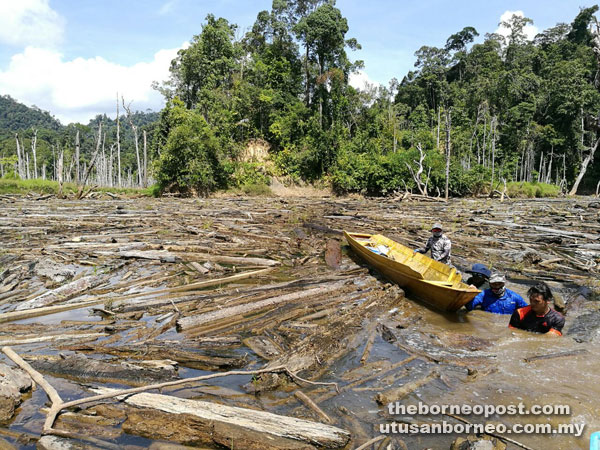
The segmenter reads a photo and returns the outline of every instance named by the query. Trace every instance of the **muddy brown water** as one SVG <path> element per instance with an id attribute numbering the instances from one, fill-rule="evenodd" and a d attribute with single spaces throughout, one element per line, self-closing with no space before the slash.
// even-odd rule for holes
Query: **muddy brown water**
<path id="1" fill-rule="evenodd" d="M 139 243 L 168 244 L 191 236 L 180 230 L 187 224 L 222 236 L 213 244 L 217 253 L 228 235 L 238 238 L 244 255 L 273 258 L 285 264 L 270 275 L 269 282 L 281 282 L 328 272 L 323 256 L 327 240 L 336 236 L 303 226 L 309 222 L 331 229 L 384 233 L 414 247 L 426 240 L 428 223 L 442 219 L 452 239 L 454 263 L 463 268 L 474 262 L 484 262 L 508 272 L 510 288 L 524 295 L 532 282 L 543 278 L 567 301 L 575 298 L 582 287 L 598 289 L 598 250 L 577 248 L 583 243 L 595 244 L 598 239 L 562 236 L 558 245 L 537 240 L 547 233 L 479 223 L 479 219 L 536 225 L 565 231 L 597 234 L 600 226 L 597 210 L 588 208 L 594 199 L 498 202 L 490 200 L 458 200 L 442 205 L 360 199 L 294 198 L 187 200 L 86 201 L 82 202 L 51 200 L 43 203 L 17 198 L 15 203 L 0 204 L 1 257 L 17 257 L 0 267 L 0 273 L 8 267 L 35 262 L 48 244 L 58 246 L 49 252 L 62 262 L 79 264 L 77 271 L 92 273 L 87 263 L 110 264 L 106 257 L 99 262 L 80 248 L 60 248 L 60 243 L 71 242 L 73 237 L 91 235 L 89 241 L 106 243 L 111 235 L 124 244 Z M 566 434 L 504 434 L 534 449 L 587 449 L 591 432 L 600 431 L 600 355 L 598 326 L 600 307 L 589 292 L 569 309 L 562 339 L 507 329 L 508 317 L 479 312 L 444 314 L 411 297 L 410 293 L 373 319 L 391 330 L 398 342 L 389 343 L 378 332 L 364 370 L 360 360 L 370 325 L 367 321 L 354 323 L 365 338 L 329 366 L 318 380 L 338 382 L 342 386 L 357 378 L 370 376 L 414 354 L 418 357 L 396 371 L 381 376 L 319 403 L 336 425 L 352 432 L 351 449 L 379 433 L 380 425 L 395 421 L 408 424 L 459 423 L 451 417 L 439 415 L 391 415 L 373 399 L 381 391 L 419 380 L 435 369 L 442 375 L 402 398 L 401 404 L 472 405 L 568 405 L 570 414 L 460 416 L 471 422 L 507 425 L 547 424 L 556 429 L 562 424 L 585 425 L 581 438 Z M 243 391 L 250 377 L 236 376 L 169 390 L 169 395 L 246 405 L 272 412 L 316 420 L 312 414 L 290 398 L 298 386 L 289 386 L 255 396 Z M 39 436 L 47 398 L 40 388 L 25 397 L 15 417 L 2 429 Z M 188 266 L 136 260 L 110 277 L 109 287 L 117 285 L 129 270 L 137 277 L 175 275 L 178 285 L 195 280 Z M 50 327 L 80 321 L 91 329 L 101 318 L 89 315 L 89 307 L 14 322 L 25 326 L 38 324 Z M 412 449 L 447 449 L 459 434 L 412 434 L 397 435 Z M 65 400 L 89 395 L 83 381 L 46 375 Z M 22 278 L 25 288 L 12 301 L 0 303 L 0 312 L 8 311 L 31 294 L 45 291 L 44 281 L 30 276 Z M 214 353 L 248 357 L 247 369 L 260 368 L 266 362 L 243 345 L 229 350 L 210 350 Z M 60 353 L 54 344 L 15 345 L 14 349 L 22 355 L 44 355 Z M 111 441 L 128 448 L 146 448 L 154 441 L 122 433 Z M 543 261 L 559 256 L 563 261 L 546 266 L 513 257 L 524 248 L 540 254 Z M 171 327 L 156 339 L 185 345 L 187 336 Z M 166 311 L 147 311 L 139 320 L 141 329 L 157 327 L 155 319 Z M 244 233 L 288 237 L 290 244 L 273 246 L 268 240 L 248 238 Z M 173 286 L 172 279 L 155 285 L 124 289 L 119 295 Z M 211 372 L 181 366 L 178 376 L 188 378 Z M 303 391 L 316 400 L 331 389 L 303 387 Z M 35 442 L 25 443 L 7 435 L 3 438 L 22 448 L 35 448 Z M 91 384 L 125 388 L 130 386 L 114 381 Z M 216 276 L 225 276 L 234 268 L 224 263 Z M 345 247 L 342 264 L 355 264 Z M 533 357 L 562 353 L 563 357 L 528 360 Z M 68 301 L 84 301 L 92 295 L 86 292 Z M 125 341 L 132 338 L 127 329 L 116 332 Z M 254 285 L 253 280 L 236 284 L 235 290 Z M 372 272 L 377 284 L 388 285 L 387 281 Z M 367 292 L 354 303 L 370 300 L 372 293 Z M 128 214 L 112 215 L 119 204 Z M 210 240 L 193 235 L 204 246 Z M 233 243 L 226 254 L 236 255 Z M 320 326 L 327 325 L 327 318 L 316 321 Z M 126 236 L 151 230 L 155 233 Z M 99 344 L 114 335 L 97 339 Z M 252 335 L 246 329 L 241 338 Z M 11 335 L 0 330 L 4 338 Z"/>

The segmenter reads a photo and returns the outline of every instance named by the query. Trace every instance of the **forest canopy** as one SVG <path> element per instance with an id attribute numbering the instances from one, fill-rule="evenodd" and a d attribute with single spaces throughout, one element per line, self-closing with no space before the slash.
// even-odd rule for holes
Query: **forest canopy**
<path id="1" fill-rule="evenodd" d="M 554 192 L 594 192 L 600 177 L 600 165 L 593 159 L 599 142 L 600 111 L 599 70 L 600 40 L 596 18 L 598 7 L 582 8 L 570 23 L 560 23 L 528 40 L 524 28 L 533 21 L 517 14 L 501 24 L 507 34 L 484 33 L 467 24 L 449 36 L 443 47 L 423 46 L 415 53 L 415 69 L 390 81 L 388 85 L 359 90 L 349 84 L 350 75 L 363 67 L 363 62 L 352 59 L 352 51 L 360 48 L 343 13 L 332 0 L 274 0 L 270 11 L 259 11 L 251 29 L 241 37 L 237 26 L 224 18 L 208 15 L 199 31 L 171 63 L 169 79 L 155 86 L 164 96 L 167 104 L 160 114 L 135 113 L 121 117 L 123 164 L 119 170 L 106 154 L 116 139 L 116 121 L 101 115 L 87 125 L 72 124 L 65 128 L 47 113 L 33 109 L 27 121 L 22 110 L 13 105 L 5 112 L 6 97 L 2 97 L 0 152 L 6 174 L 15 154 L 15 132 L 20 132 L 27 150 L 35 128 L 47 148 L 42 156 L 48 178 L 57 174 L 49 148 L 61 145 L 71 153 L 79 129 L 83 161 L 91 158 L 100 121 L 104 124 L 106 150 L 102 181 L 115 183 L 118 174 L 140 184 L 155 180 L 161 190 L 205 195 L 217 189 L 267 182 L 270 176 L 327 184 L 339 193 L 357 192 L 374 196 L 407 190 L 426 195 L 472 195 L 520 182 L 556 185 Z M 269 160 L 248 158 L 247 147 L 259 141 L 269 151 Z M 141 155 L 141 138 L 146 137 L 147 162 Z"/>

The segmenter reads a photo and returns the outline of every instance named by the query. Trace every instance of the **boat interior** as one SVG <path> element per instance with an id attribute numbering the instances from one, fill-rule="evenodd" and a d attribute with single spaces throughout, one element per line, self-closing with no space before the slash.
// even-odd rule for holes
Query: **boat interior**
<path id="1" fill-rule="evenodd" d="M 417 252 L 382 235 L 374 235 L 350 234 L 356 241 L 374 253 L 384 256 L 400 264 L 412 269 L 410 276 L 416 277 L 432 284 L 457 287 L 467 287 L 462 282 L 462 278 L 455 268 L 439 262 L 432 259 L 427 256 Z"/>

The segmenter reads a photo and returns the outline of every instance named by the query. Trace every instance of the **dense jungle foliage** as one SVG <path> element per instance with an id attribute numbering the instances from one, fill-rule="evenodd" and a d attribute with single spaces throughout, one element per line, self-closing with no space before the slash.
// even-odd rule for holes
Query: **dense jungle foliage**
<path id="1" fill-rule="evenodd" d="M 562 191 L 594 192 L 600 176 L 600 164 L 593 159 L 599 140 L 600 115 L 599 67 L 595 49 L 600 53 L 600 43 L 595 15 L 599 7 L 582 8 L 571 23 L 560 23 L 528 41 L 524 29 L 532 20 L 516 15 L 503 24 L 508 36 L 491 33 L 482 36 L 470 25 L 449 36 L 443 47 L 422 46 L 416 53 L 415 69 L 387 85 L 358 90 L 349 85 L 349 76 L 364 66 L 348 56 L 361 45 L 351 37 L 349 24 L 333 0 L 274 0 L 270 11 L 260 11 L 251 30 L 239 39 L 236 25 L 208 14 L 201 30 L 171 63 L 169 80 L 155 86 L 166 97 L 166 105 L 157 118 L 138 112 L 138 125 L 148 130 L 151 174 L 160 189 L 205 195 L 217 189 L 267 183 L 271 175 L 329 185 L 338 193 L 356 192 L 378 196 L 406 190 L 429 195 L 469 195 L 524 186 L 535 195 L 555 195 Z M 79 127 L 88 140 L 85 152 L 91 154 L 97 121 L 103 119 L 110 138 L 114 140 L 114 120 L 99 116 L 87 126 L 72 124 L 57 131 L 43 128 L 42 122 L 28 123 L 24 139 L 35 125 L 48 149 L 57 143 L 72 148 L 74 130 Z M 14 124 L 21 121 L 3 114 L 1 124 L 11 123 L 11 132 L 0 132 L 0 157 L 14 154 Z M 137 171 L 129 123 L 122 119 L 124 158 L 131 174 Z M 246 145 L 256 141 L 267 143 L 270 161 L 248 159 Z"/>

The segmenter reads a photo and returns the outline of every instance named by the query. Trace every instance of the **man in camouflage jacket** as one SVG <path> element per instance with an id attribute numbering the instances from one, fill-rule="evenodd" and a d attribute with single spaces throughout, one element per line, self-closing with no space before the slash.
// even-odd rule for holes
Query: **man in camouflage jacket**
<path id="1" fill-rule="evenodd" d="M 431 229 L 432 235 L 427 242 L 425 248 L 414 250 L 417 252 L 425 254 L 427 251 L 431 250 L 431 258 L 445 264 L 451 264 L 451 260 L 450 256 L 451 250 L 451 242 L 449 238 L 443 234 L 442 224 L 436 222 Z"/>

